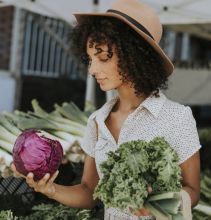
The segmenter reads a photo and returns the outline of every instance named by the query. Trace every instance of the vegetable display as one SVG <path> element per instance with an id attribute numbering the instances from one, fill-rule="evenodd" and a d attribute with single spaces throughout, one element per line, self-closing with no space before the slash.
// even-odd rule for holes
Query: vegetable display
<path id="1" fill-rule="evenodd" d="M 56 204 L 42 204 L 33 206 L 32 209 L 31 213 L 27 216 L 14 216 L 13 212 L 9 210 L 0 212 L 0 220 L 103 220 L 103 217 L 97 217 L 97 210 L 83 209 L 79 209 L 73 208 L 60 204 L 54 203 Z"/>
<path id="2" fill-rule="evenodd" d="M 182 220 L 183 218 L 179 209 L 180 207 L 180 196 L 179 192 L 181 189 L 181 171 L 178 163 L 179 159 L 175 151 L 173 150 L 165 139 L 161 137 L 157 137 L 148 142 L 141 140 L 132 141 L 121 144 L 115 152 L 109 152 L 107 160 L 101 164 L 100 168 L 103 175 L 103 177 L 95 189 L 94 198 L 98 198 L 102 200 L 106 208 L 111 207 L 115 207 L 127 212 L 129 209 L 136 210 L 146 206 L 150 211 L 156 215 L 157 219 L 172 219 L 177 217 Z M 153 193 L 149 195 L 147 191 L 148 186 L 152 186 Z"/>
<path id="3" fill-rule="evenodd" d="M 193 210 L 193 219 L 196 220 L 210 220 L 211 218 L 211 172 L 210 170 L 206 170 L 201 173 L 200 190 L 200 200 L 198 204 Z"/>
<path id="4" fill-rule="evenodd" d="M 12 175 L 12 172 L 10 168 L 10 165 L 13 159 L 12 156 L 12 151 L 15 141 L 20 134 L 24 131 L 28 129 L 33 129 L 41 131 L 44 136 L 48 138 L 59 142 L 62 146 L 64 152 L 63 163 L 70 161 L 70 162 L 79 163 L 84 161 L 85 157 L 85 153 L 80 147 L 82 139 L 84 135 L 86 124 L 89 114 L 80 110 L 73 102 L 61 104 L 63 105 L 55 104 L 54 106 L 54 110 L 49 113 L 44 110 L 35 99 L 31 101 L 32 105 L 33 111 L 24 112 L 16 110 L 12 113 L 8 112 L 2 112 L 0 115 L 0 176 L 5 177 Z"/>
<path id="5" fill-rule="evenodd" d="M 40 204 L 42 205 L 35 206 L 33 207 L 31 212 L 30 214 L 26 216 L 16 217 L 10 210 L 0 211 L 0 219 L 5 220 L 14 220 L 21 219 L 19 220 L 24 220 L 51 219 L 66 219 L 71 220 L 69 219 L 78 220 L 103 220 L 104 218 L 103 207 L 101 207 L 97 214 L 91 210 L 92 214 L 90 218 L 90 210 L 82 209 L 79 210 L 75 209 L 65 206 L 61 205 L 45 204 Z M 210 192 L 211 186 L 211 174 L 210 170 L 206 170 L 202 172 L 201 179 L 201 198 L 199 203 L 193 210 L 193 220 L 210 220 L 211 218 L 211 190 Z"/>
<path id="6" fill-rule="evenodd" d="M 26 175 L 30 172 L 33 172 L 35 180 L 39 180 L 47 173 L 54 174 L 58 168 L 61 163 L 63 156 L 63 149 L 59 141 L 53 140 L 46 137 L 36 130 L 30 129 L 21 133 L 16 140 L 13 150 L 13 160 L 17 170 L 24 175 Z"/>
<path id="7" fill-rule="evenodd" d="M 41 205 L 37 205 L 32 208 L 32 212 L 29 216 L 21 217 L 20 216 L 19 220 L 64 220 L 94 220 L 92 217 L 92 211 L 87 209 L 79 210 L 81 209 L 76 209 L 60 204 L 39 204 Z"/>
<path id="8" fill-rule="evenodd" d="M 3 210 L 5 211 L 1 211 L 0 214 L 0 220 L 18 220 L 18 217 L 14 216 L 12 211 L 10 210 Z"/>

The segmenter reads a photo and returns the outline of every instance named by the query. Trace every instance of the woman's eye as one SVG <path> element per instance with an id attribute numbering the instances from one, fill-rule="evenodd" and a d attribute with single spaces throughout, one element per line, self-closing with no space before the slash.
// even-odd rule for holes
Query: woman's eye
<path id="1" fill-rule="evenodd" d="M 108 55 L 107 57 L 107 52 L 106 54 L 102 54 L 99 56 L 99 60 L 103 62 L 105 62 L 109 60 Z"/>
<path id="2" fill-rule="evenodd" d="M 104 62 L 108 61 L 108 58 L 102 59 L 104 58 L 100 58 L 100 61 Z"/>

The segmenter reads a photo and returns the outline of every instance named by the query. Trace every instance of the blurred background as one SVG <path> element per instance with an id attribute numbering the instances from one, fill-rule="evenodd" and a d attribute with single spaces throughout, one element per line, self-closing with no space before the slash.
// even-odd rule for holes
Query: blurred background
<path id="1" fill-rule="evenodd" d="M 86 85 L 87 79 L 85 70 L 81 68 L 79 62 L 72 57 L 71 52 L 68 47 L 69 32 L 75 21 L 72 14 L 75 12 L 98 12 L 105 11 L 113 1 L 111 0 L 83 0 L 71 1 L 63 0 L 59 1 L 55 0 L 4 0 L 0 4 L 0 111 L 6 110 L 11 111 L 17 108 L 23 110 L 28 110 L 30 107 L 30 102 L 32 98 L 37 98 L 45 108 L 50 109 L 54 102 L 60 102 L 68 99 L 72 100 L 83 109 L 85 98 L 93 102 L 98 107 L 102 105 L 110 96 L 102 93 L 93 82 L 89 82 L 89 87 L 86 91 Z M 209 10 L 211 1 L 177 0 L 173 2 L 163 0 L 161 1 L 145 0 L 144 2 L 152 5 L 159 14 L 164 27 L 164 32 L 162 40 L 160 44 L 174 63 L 176 67 L 174 73 L 170 79 L 169 89 L 166 93 L 168 97 L 183 104 L 190 105 L 193 111 L 199 127 L 209 126 L 211 123 L 211 91 L 211 78 L 210 74 L 211 56 L 211 14 Z"/>
<path id="2" fill-rule="evenodd" d="M 107 10 L 114 0 L 2 0 L 0 3 L 0 112 L 6 111 L 11 113 L 17 110 L 25 112 L 32 110 L 31 103 L 32 99 L 37 99 L 42 107 L 48 112 L 53 111 L 55 103 L 61 104 L 64 102 L 74 102 L 83 112 L 87 107 L 88 102 L 92 109 L 98 108 L 114 95 L 114 91 L 103 93 L 94 82 L 93 79 L 88 77 L 86 71 L 77 59 L 73 57 L 69 48 L 70 30 L 74 26 L 75 20 L 72 14 L 75 12 L 103 12 Z M 164 28 L 162 41 L 160 43 L 161 46 L 174 63 L 175 69 L 169 80 L 169 89 L 164 92 L 171 99 L 191 107 L 199 130 L 200 138 L 203 148 L 201 151 L 202 170 L 211 170 L 210 160 L 211 156 L 211 15 L 210 11 L 211 5 L 211 0 L 203 0 L 199 1 L 191 0 L 176 0 L 172 1 L 162 0 L 142 0 L 142 2 L 149 4 L 156 10 L 159 15 Z M 211 195 L 209 195 L 209 201 L 211 205 Z M 15 187 L 13 187 L 11 192 L 15 192 Z M 211 219 L 211 213 L 209 217 L 203 219 Z M 8 186 L 6 182 L 4 188 Z M 2 193 L 6 191 L 3 188 Z"/>

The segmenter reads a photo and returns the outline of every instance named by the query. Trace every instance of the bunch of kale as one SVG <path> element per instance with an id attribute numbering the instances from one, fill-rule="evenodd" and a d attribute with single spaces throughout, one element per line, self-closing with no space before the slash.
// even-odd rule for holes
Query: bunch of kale
<path id="1" fill-rule="evenodd" d="M 129 207 L 136 210 L 142 207 L 149 197 L 147 189 L 150 185 L 153 191 L 151 195 L 159 194 L 167 192 L 179 192 L 181 189 L 181 171 L 178 163 L 179 159 L 176 152 L 173 150 L 165 139 L 161 137 L 157 137 L 148 142 L 141 140 L 132 141 L 121 144 L 115 152 L 109 152 L 107 160 L 101 164 L 100 168 L 103 175 L 103 177 L 95 189 L 94 198 L 98 198 L 103 201 L 106 208 L 111 207 L 116 207 L 127 211 Z"/>

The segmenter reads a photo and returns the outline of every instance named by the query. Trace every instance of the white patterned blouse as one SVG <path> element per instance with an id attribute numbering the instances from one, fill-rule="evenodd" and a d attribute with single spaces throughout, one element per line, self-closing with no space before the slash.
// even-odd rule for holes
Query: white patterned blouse
<path id="1" fill-rule="evenodd" d="M 107 152 L 116 150 L 121 143 L 139 139 L 149 141 L 157 136 L 163 136 L 177 153 L 180 159 L 179 163 L 181 164 L 198 151 L 201 147 L 196 127 L 196 123 L 190 108 L 170 100 L 160 91 L 159 93 L 160 97 L 150 96 L 141 103 L 135 111 L 129 114 L 122 126 L 117 144 L 109 130 L 105 124 L 105 121 L 119 97 L 116 97 L 107 102 L 98 110 L 91 115 L 88 120 L 85 136 L 83 140 L 82 147 L 87 154 L 95 159 L 98 174 L 101 179 L 102 175 L 98 166 L 107 158 Z M 141 218 L 123 212 L 115 208 L 110 208 L 105 210 L 105 220 L 136 220 Z"/>

